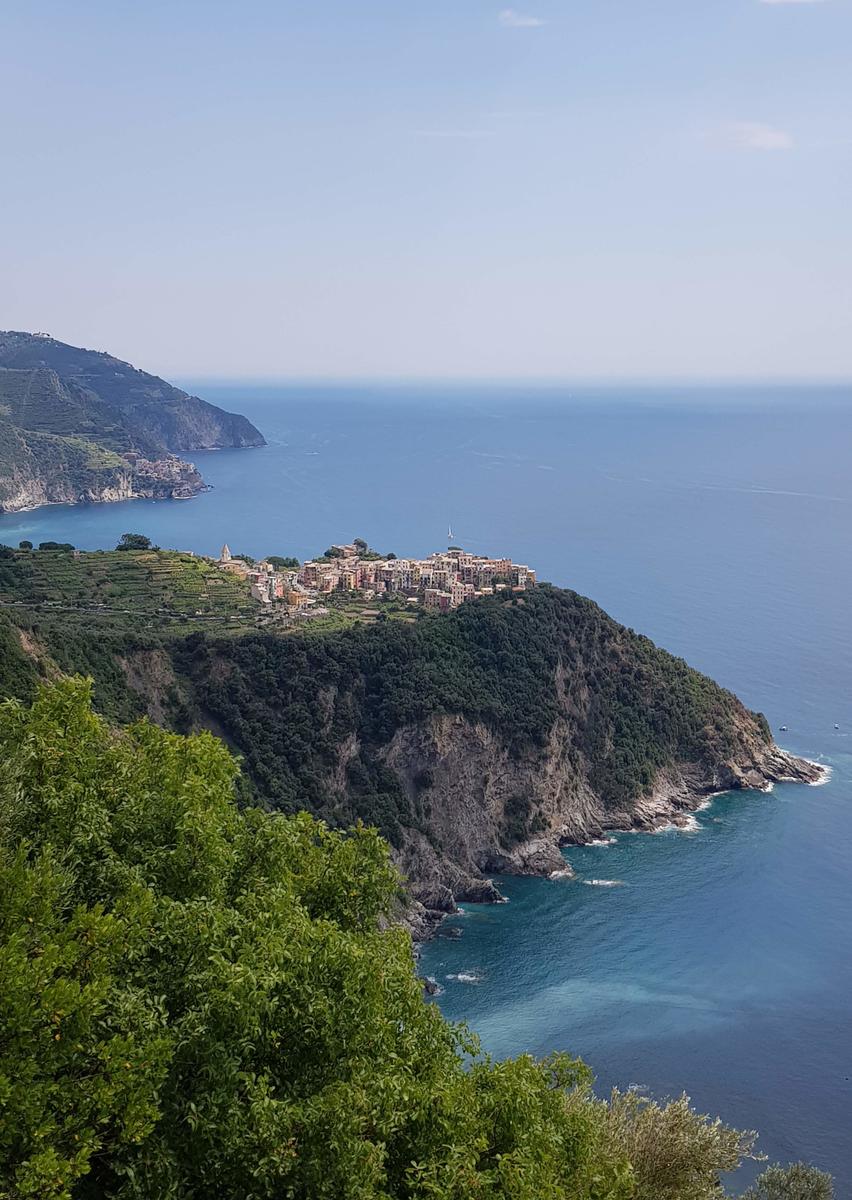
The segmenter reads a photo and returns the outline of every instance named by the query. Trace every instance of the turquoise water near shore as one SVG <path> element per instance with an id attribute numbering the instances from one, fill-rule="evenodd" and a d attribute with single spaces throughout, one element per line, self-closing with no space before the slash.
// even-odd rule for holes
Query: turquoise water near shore
<path id="1" fill-rule="evenodd" d="M 742 1127 L 760 1129 L 762 1150 L 785 1161 L 807 1156 L 834 1168 L 846 1196 L 849 1118 L 851 1103 L 848 996 L 852 987 L 848 843 L 836 828 L 845 818 L 852 777 L 847 755 L 829 785 L 819 789 L 781 785 L 773 792 L 721 797 L 699 815 L 697 832 L 618 836 L 614 846 L 573 848 L 565 852 L 578 874 L 575 880 L 500 879 L 508 905 L 463 907 L 463 914 L 447 922 L 463 931 L 460 941 L 439 938 L 424 949 L 421 968 L 444 987 L 438 1002 L 448 1017 L 467 1021 L 496 1056 L 561 1049 L 579 1055 L 595 1067 L 598 1092 L 634 1084 L 661 1098 L 687 1090 L 697 1106 Z"/>
<path id="2" fill-rule="evenodd" d="M 56 539 L 87 547 L 111 546 L 127 530 L 143 531 L 162 544 L 212 553 L 226 540 L 236 552 L 310 555 L 334 541 L 363 535 L 380 548 L 423 555 L 443 546 L 451 523 L 458 541 L 479 552 L 505 552 L 538 568 L 542 577 L 590 595 L 615 616 L 705 670 L 768 716 L 783 746 L 833 767 L 825 787 L 777 786 L 773 793 L 721 797 L 698 816 L 696 832 L 619 836 L 615 845 L 567 850 L 578 880 L 501 880 L 510 903 L 494 907 L 466 906 L 460 941 L 439 939 L 424 950 L 423 967 L 445 987 L 438 1001 L 449 1017 L 466 1020 L 497 1055 L 567 1049 L 593 1063 L 600 1086 L 638 1084 L 661 1096 L 688 1091 L 699 1107 L 761 1132 L 761 1146 L 774 1159 L 810 1158 L 837 1175 L 839 1197 L 852 1195 L 852 740 L 852 389 L 598 389 L 581 392 L 538 387 L 197 387 L 202 396 L 250 415 L 270 440 L 263 450 L 194 455 L 215 490 L 192 501 L 45 509 L 0 518 L 0 541 Z M 619 881 L 618 887 L 588 886 L 591 879 Z M 476 975 L 472 984 L 445 976 Z"/>

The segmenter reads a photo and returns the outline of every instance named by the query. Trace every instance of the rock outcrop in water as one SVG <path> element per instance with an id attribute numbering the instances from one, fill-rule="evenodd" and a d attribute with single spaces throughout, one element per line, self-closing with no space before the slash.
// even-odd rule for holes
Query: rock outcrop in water
<path id="1" fill-rule="evenodd" d="M 173 451 L 261 446 L 265 439 L 245 417 L 226 412 L 112 356 L 67 345 L 49 337 L 17 332 L 0 332 L 0 512 L 19 511 L 50 503 L 82 503 L 144 498 L 187 498 L 205 489 L 197 468 L 177 457 Z"/>

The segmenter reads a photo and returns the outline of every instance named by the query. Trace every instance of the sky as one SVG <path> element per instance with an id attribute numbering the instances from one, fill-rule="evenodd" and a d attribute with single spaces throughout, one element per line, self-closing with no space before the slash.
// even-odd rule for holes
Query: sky
<path id="1" fill-rule="evenodd" d="M 46 331 L 62 340 L 112 352 L 158 374 L 209 378 L 852 379 L 852 0 L 518 0 L 518 8 L 480 0 L 144 0 L 29 0 L 0 10 L 0 215 L 0 328 Z"/>

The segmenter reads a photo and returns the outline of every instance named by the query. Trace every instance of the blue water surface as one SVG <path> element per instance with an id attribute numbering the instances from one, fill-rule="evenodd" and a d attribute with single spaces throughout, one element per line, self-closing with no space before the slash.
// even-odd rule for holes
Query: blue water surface
<path id="1" fill-rule="evenodd" d="M 501 880 L 509 905 L 467 908 L 460 941 L 438 940 L 425 949 L 423 968 L 443 982 L 440 1004 L 448 1016 L 466 1020 L 497 1055 L 565 1049 L 584 1056 L 596 1069 L 599 1088 L 638 1084 L 661 1096 L 687 1091 L 699 1107 L 761 1133 L 761 1146 L 774 1159 L 808 1158 L 836 1173 L 839 1198 L 852 1195 L 852 563 L 852 388 L 569 389 L 510 386 L 197 386 L 204 397 L 250 415 L 270 440 L 266 449 L 193 455 L 214 490 L 191 501 L 52 508 L 0 518 L 0 541 L 61 539 L 88 548 L 113 546 L 123 531 L 142 531 L 164 545 L 211 553 L 227 540 L 235 552 L 311 555 L 333 542 L 364 536 L 380 549 L 421 556 L 443 546 L 451 523 L 456 541 L 478 552 L 504 552 L 537 568 L 541 577 L 592 596 L 616 617 L 707 671 L 769 717 L 783 745 L 832 766 L 831 782 L 819 788 L 788 785 L 715 801 L 693 833 L 621 836 L 615 845 L 569 850 L 578 880 Z M 590 879 L 620 881 L 616 887 L 588 885 Z M 445 977 L 475 974 L 475 984 Z"/>

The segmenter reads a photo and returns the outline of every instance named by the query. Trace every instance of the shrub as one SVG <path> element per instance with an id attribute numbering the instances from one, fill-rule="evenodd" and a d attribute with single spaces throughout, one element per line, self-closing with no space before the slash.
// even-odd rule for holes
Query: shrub
<path id="1" fill-rule="evenodd" d="M 631 1090 L 625 1093 L 615 1090 L 603 1112 L 608 1141 L 631 1161 L 635 1177 L 633 1200 L 711 1200 L 724 1195 L 719 1174 L 736 1169 L 743 1157 L 751 1156 L 757 1135 L 738 1132 L 693 1111 L 685 1095 L 663 1107 Z"/>
<path id="2" fill-rule="evenodd" d="M 743 1200 L 832 1200 L 834 1193 L 831 1176 L 803 1163 L 798 1163 L 788 1167 L 773 1166 L 766 1170 L 758 1179 L 753 1187 L 744 1195 Z"/>

